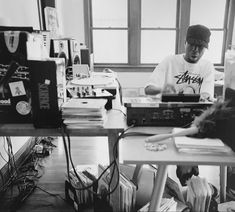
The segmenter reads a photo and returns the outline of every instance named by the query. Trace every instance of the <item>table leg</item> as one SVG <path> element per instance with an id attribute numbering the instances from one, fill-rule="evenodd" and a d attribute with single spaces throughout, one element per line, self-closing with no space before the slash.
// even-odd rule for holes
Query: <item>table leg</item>
<path id="1" fill-rule="evenodd" d="M 221 165 L 220 168 L 220 202 L 222 203 L 226 201 L 226 195 L 227 179 L 227 166 Z"/>
<path id="2" fill-rule="evenodd" d="M 136 166 L 133 174 L 132 181 L 134 184 L 135 185 L 137 186 L 137 190 L 138 188 L 138 184 L 142 168 L 143 168 L 143 164 L 137 164 Z"/>
<path id="3" fill-rule="evenodd" d="M 114 159 L 113 150 L 115 146 L 118 139 L 118 131 L 116 130 L 109 130 L 108 135 L 109 156 L 109 158 L 110 164 Z M 111 194 L 110 199 L 110 203 L 113 208 L 113 212 L 119 212 L 120 210 L 120 190 L 119 185 L 114 192 L 114 193 Z M 117 168 L 114 173 L 113 179 L 110 186 L 110 189 L 113 190 L 118 180 L 118 175 Z M 118 170 L 119 168 L 119 145 L 117 144 L 117 160 Z M 110 173 L 112 173 L 114 166 L 112 166 L 110 170 Z"/>
<path id="4" fill-rule="evenodd" d="M 158 167 L 156 179 L 154 185 L 153 192 L 151 198 L 150 204 L 149 211 L 153 212 L 154 211 L 159 211 L 160 205 L 164 190 L 167 177 L 167 171 L 168 165 L 158 165 Z"/>

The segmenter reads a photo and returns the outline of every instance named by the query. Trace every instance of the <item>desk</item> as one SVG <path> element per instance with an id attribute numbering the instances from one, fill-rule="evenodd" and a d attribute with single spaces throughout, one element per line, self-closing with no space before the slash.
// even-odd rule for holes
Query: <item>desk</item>
<path id="1" fill-rule="evenodd" d="M 109 158 L 111 162 L 113 159 L 113 148 L 116 142 L 120 132 L 122 132 L 126 127 L 124 118 L 123 114 L 119 111 L 115 110 L 111 110 L 107 112 L 107 120 L 105 124 L 104 128 L 68 128 L 68 133 L 69 131 L 70 136 L 108 136 L 109 150 Z M 0 124 L 0 136 L 61 136 L 61 129 L 35 129 L 32 124 Z M 114 211 L 120 212 L 119 199 L 119 189 L 118 187 L 111 196 L 111 203 L 113 207 Z M 118 179 L 117 176 L 117 172 L 116 172 L 111 185 L 111 189 L 114 187 Z"/>
<path id="2" fill-rule="evenodd" d="M 158 211 L 164 188 L 167 176 L 167 171 L 168 165 L 219 165 L 220 167 L 220 183 L 222 200 L 225 200 L 226 188 L 226 166 L 228 165 L 235 166 L 235 153 L 232 151 L 227 154 L 217 154 L 203 155 L 195 154 L 179 153 L 176 148 L 172 139 L 165 140 L 164 143 L 166 143 L 168 148 L 166 150 L 157 152 L 153 151 L 146 150 L 144 146 L 144 141 L 145 137 L 141 136 L 125 137 L 120 143 L 120 157 L 124 163 L 129 164 L 135 164 L 139 165 L 144 164 L 154 164 L 158 165 L 158 169 L 150 203 L 150 211 Z M 171 132 L 172 128 L 166 127 L 141 127 L 136 127 L 130 130 L 137 132 L 146 132 L 150 131 L 152 133 L 167 133 Z"/>

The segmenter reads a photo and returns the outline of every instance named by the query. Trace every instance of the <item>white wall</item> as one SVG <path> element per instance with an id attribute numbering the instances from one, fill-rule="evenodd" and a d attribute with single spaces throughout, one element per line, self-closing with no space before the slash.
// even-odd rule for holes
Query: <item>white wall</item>
<path id="1" fill-rule="evenodd" d="M 37 4 L 37 0 L 0 0 L 0 19 L 2 23 L 1 24 L 16 26 L 31 26 L 35 29 L 40 29 L 39 19 L 38 12 Z"/>
<path id="2" fill-rule="evenodd" d="M 84 24 L 83 5 L 83 0 L 58 0 L 56 1 L 56 5 L 58 16 L 59 22 L 63 36 L 68 37 L 75 38 L 79 43 L 83 43 L 85 42 L 84 35 Z"/>
<path id="3" fill-rule="evenodd" d="M 7 152 L 8 148 L 7 143 L 2 136 L 1 138 L 0 136 L 0 170 L 6 163 L 7 160 L 8 162 L 8 156 Z M 11 137 L 12 146 L 13 154 L 15 154 L 26 142 L 29 138 L 30 137 Z"/>

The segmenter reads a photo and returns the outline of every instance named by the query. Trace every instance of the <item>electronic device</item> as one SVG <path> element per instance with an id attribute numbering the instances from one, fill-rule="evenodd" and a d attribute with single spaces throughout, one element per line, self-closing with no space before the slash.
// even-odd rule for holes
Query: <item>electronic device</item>
<path id="1" fill-rule="evenodd" d="M 175 94 L 177 93 L 172 94 L 168 93 L 164 94 L 165 93 L 161 94 L 161 101 L 164 102 L 199 102 L 200 96 L 200 94 Z"/>
<path id="2" fill-rule="evenodd" d="M 134 124 L 136 126 L 172 126 L 185 127 L 191 124 L 195 117 L 200 115 L 203 111 L 209 108 L 213 104 L 210 102 L 163 102 L 159 99 L 155 99 L 148 97 L 137 97 L 133 98 L 123 98 L 124 106 L 126 107 L 127 115 L 127 125 L 129 126 Z"/>
<path id="3" fill-rule="evenodd" d="M 71 67 L 75 64 L 80 64 L 81 62 L 81 56 L 80 49 L 78 43 L 75 39 L 69 38 L 56 38 L 51 40 L 50 51 L 50 57 L 55 57 L 64 58 L 65 60 L 66 67 Z M 84 52 L 83 54 L 83 58 L 87 58 L 84 56 Z"/>
<path id="4" fill-rule="evenodd" d="M 64 58 L 65 62 L 65 67 L 70 66 L 72 65 L 70 49 L 69 48 L 69 40 L 65 38 L 59 38 L 57 39 L 53 39 L 51 40 L 50 51 L 50 57 L 53 57 Z"/>
<path id="5" fill-rule="evenodd" d="M 29 83 L 29 79 L 27 78 L 21 78 L 16 75 L 18 75 L 18 71 L 16 70 L 20 69 L 20 65 L 17 62 L 13 61 L 9 64 L 6 73 L 1 76 L 0 77 L 0 123 L 32 123 L 31 114 L 30 96 Z M 15 78 L 11 77 L 15 74 Z"/>
<path id="6" fill-rule="evenodd" d="M 81 48 L 80 50 L 81 60 L 81 64 L 86 64 L 90 67 L 91 62 L 90 59 L 91 59 L 90 56 L 89 49 L 87 48 Z"/>
<path id="7" fill-rule="evenodd" d="M 57 85 L 57 67 L 55 61 L 38 61 L 31 60 L 29 63 L 30 75 L 32 106 L 32 111 L 33 123 L 36 128 L 55 128 L 60 127 L 62 122 L 61 113 L 59 110 L 58 102 Z"/>
<path id="8" fill-rule="evenodd" d="M 0 27 L 0 30 L 7 30 L 5 31 L 0 31 L 0 85 L 1 89 L 0 94 L 0 123 L 32 123 L 31 114 L 30 95 L 29 74 L 29 70 L 27 62 L 27 58 L 28 54 L 26 44 L 28 40 L 29 33 L 24 31 L 14 31 L 17 30 L 21 30 L 30 29 L 22 27 Z"/>

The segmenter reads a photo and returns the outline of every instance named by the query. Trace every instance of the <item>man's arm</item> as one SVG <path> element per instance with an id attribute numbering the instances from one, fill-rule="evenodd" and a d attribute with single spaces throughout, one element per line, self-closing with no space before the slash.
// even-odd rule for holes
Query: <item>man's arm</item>
<path id="1" fill-rule="evenodd" d="M 158 86 L 151 85 L 149 85 L 145 87 L 145 94 L 148 95 L 156 95 L 160 93 L 161 93 L 162 89 L 157 87 Z"/>
<path id="2" fill-rule="evenodd" d="M 158 87 L 153 85 L 149 85 L 145 87 L 145 94 L 150 95 L 156 95 L 160 93 L 176 93 L 175 87 L 171 84 L 167 84 L 162 88 L 158 88 Z"/>

